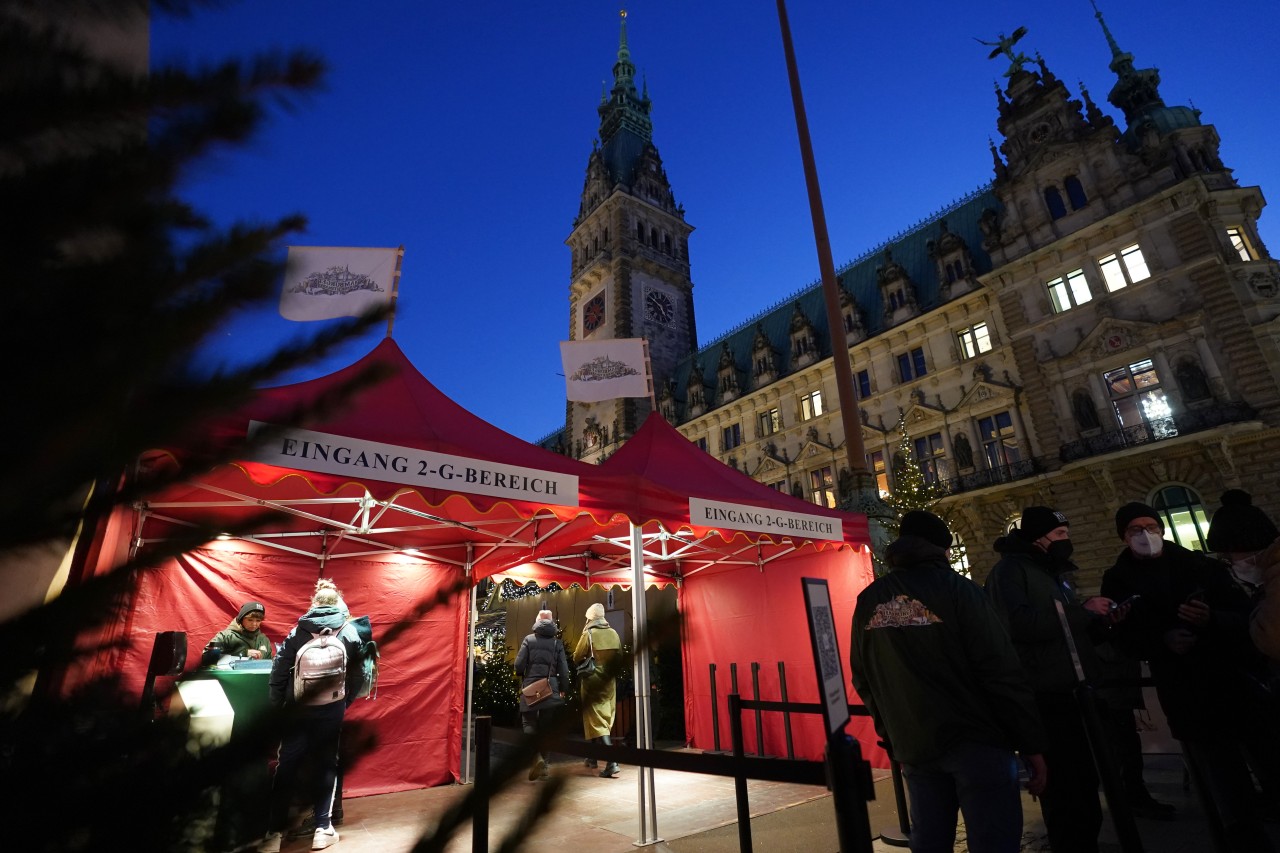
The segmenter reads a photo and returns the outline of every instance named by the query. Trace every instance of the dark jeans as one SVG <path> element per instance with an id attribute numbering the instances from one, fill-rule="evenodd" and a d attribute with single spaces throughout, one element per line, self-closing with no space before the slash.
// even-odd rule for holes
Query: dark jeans
<path id="1" fill-rule="evenodd" d="M 1208 799 L 1207 807 L 1215 809 L 1223 825 L 1230 849 L 1239 853 L 1269 853 L 1275 849 L 1267 835 L 1257 808 L 1256 794 L 1240 744 L 1228 736 L 1216 738 L 1181 740 L 1185 760 L 1194 763 L 1197 771 L 1192 777 L 1203 781 L 1208 790 L 1201 792 L 1202 798 Z"/>
<path id="2" fill-rule="evenodd" d="M 1098 792 L 1099 778 L 1080 710 L 1072 694 L 1037 694 L 1036 699 L 1049 740 L 1049 750 L 1044 754 L 1047 770 L 1048 784 L 1040 800 L 1041 809 L 1053 853 L 1097 853 L 1099 834 L 1103 818 Z"/>
<path id="3" fill-rule="evenodd" d="M 287 828 L 289 811 L 301 765 L 308 760 L 317 768 L 316 777 L 306 782 L 314 794 L 315 827 L 320 828 L 329 826 L 336 782 L 340 736 L 345 710 L 345 702 L 340 701 L 321 706 L 295 706 L 286 724 L 279 751 L 279 758 L 272 786 L 268 824 L 268 832 L 282 832 Z"/>
<path id="4" fill-rule="evenodd" d="M 911 825 L 910 850 L 914 853 L 951 853 L 955 842 L 958 810 L 964 815 L 970 853 L 1018 853 L 1023 824 L 1016 757 L 1010 750 L 976 743 L 964 743 L 956 746 L 940 759 L 923 764 L 902 766 L 909 796 Z"/>

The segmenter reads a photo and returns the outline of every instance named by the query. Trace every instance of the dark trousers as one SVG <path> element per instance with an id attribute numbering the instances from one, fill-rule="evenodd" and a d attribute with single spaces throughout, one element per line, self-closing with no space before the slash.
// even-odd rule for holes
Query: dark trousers
<path id="1" fill-rule="evenodd" d="M 933 762 L 902 766 L 910 799 L 911 832 L 909 841 L 911 853 L 951 853 L 954 847 L 957 825 L 957 810 L 964 815 L 970 853 L 1015 853 L 1019 850 L 1023 825 L 1017 763 L 1014 753 L 1008 749 L 973 743 L 961 743 Z"/>
<path id="2" fill-rule="evenodd" d="M 1126 798 L 1132 803 L 1143 803 L 1152 798 L 1144 781 L 1144 759 L 1141 740 L 1132 708 L 1106 706 L 1101 708 L 1099 716 L 1117 766 Z"/>
<path id="3" fill-rule="evenodd" d="M 314 798 L 315 827 L 329 827 L 337 775 L 340 734 L 345 712 L 345 702 L 339 701 L 327 705 L 294 707 L 286 724 L 280 747 L 278 763 L 272 785 L 268 823 L 268 832 L 283 832 L 287 827 L 290 807 L 299 778 L 300 768 L 306 763 L 315 768 L 315 777 L 304 781 Z"/>
<path id="4" fill-rule="evenodd" d="M 1081 713 L 1072 694 L 1042 694 L 1035 696 L 1049 739 L 1049 748 L 1044 756 L 1047 768 L 1048 784 L 1040 800 L 1041 809 L 1053 853 L 1098 853 L 1098 833 L 1102 824 L 1102 811 L 1098 793 L 1099 779 Z"/>

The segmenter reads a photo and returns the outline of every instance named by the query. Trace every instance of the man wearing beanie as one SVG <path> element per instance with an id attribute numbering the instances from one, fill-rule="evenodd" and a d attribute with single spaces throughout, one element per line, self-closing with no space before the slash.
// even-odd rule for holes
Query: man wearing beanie
<path id="1" fill-rule="evenodd" d="M 1085 678 L 1096 680 L 1099 666 L 1093 643 L 1105 640 L 1113 610 L 1111 601 L 1097 596 L 1080 603 L 1069 575 L 1074 570 L 1068 520 L 1064 514 L 1046 506 L 1030 506 L 1023 510 L 1019 527 L 993 543 L 1001 557 L 988 576 L 984 587 L 997 613 L 1002 617 L 1034 692 L 1036 704 L 1050 737 L 1045 759 L 1051 782 L 1040 802 L 1051 848 L 1056 853 L 1095 853 L 1103 816 L 1098 794 L 1099 781 L 1075 691 L 1080 680 L 1058 608 L 1065 614 Z"/>
<path id="2" fill-rule="evenodd" d="M 205 651 L 220 650 L 222 655 L 255 659 L 270 659 L 273 655 L 273 644 L 261 629 L 265 616 L 265 607 L 261 602 L 251 601 L 243 604 L 235 617 L 228 626 L 218 633 L 206 644 Z"/>
<path id="3" fill-rule="evenodd" d="M 952 850 L 956 837 L 957 807 L 964 817 L 969 849 L 975 853 L 1010 853 L 1019 849 L 1023 826 L 1016 754 L 1020 754 L 1030 767 L 1029 792 L 1037 797 L 1044 792 L 1047 779 L 1042 756 L 1047 740 L 1016 654 L 1002 625 L 978 586 L 952 569 L 947 558 L 951 537 L 944 521 L 932 513 L 916 510 L 902 516 L 899 537 L 884 552 L 891 572 L 873 582 L 857 597 L 850 646 L 852 684 L 873 717 L 877 731 L 903 769 L 911 802 L 912 850 Z"/>
<path id="4" fill-rule="evenodd" d="M 1114 643 L 1129 655 L 1148 662 L 1161 705 L 1173 736 L 1180 741 L 1206 809 L 1218 812 L 1230 851 L 1274 851 L 1255 807 L 1256 796 L 1242 752 L 1244 731 L 1255 727 L 1256 703 L 1249 695 L 1247 618 L 1251 601 L 1221 563 L 1164 539 L 1164 520 L 1156 509 L 1139 501 L 1122 505 L 1115 515 L 1116 531 L 1126 546 L 1103 577 L 1102 593 L 1118 600 L 1136 597 L 1130 615 L 1114 632 Z M 1227 516 L 1213 541 L 1220 542 L 1232 523 Z M 1269 729 L 1275 722 L 1268 720 L 1260 723 Z"/>

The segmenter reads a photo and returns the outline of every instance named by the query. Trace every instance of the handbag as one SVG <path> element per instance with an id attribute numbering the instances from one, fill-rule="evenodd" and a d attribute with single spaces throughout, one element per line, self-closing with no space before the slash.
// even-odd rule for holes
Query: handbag
<path id="1" fill-rule="evenodd" d="M 587 635 L 590 651 L 588 657 L 577 664 L 576 671 L 580 677 L 585 677 L 593 675 L 596 670 L 596 663 L 594 659 L 594 650 L 592 638 L 590 632 L 590 628 L 587 628 Z"/>
<path id="2" fill-rule="evenodd" d="M 532 706 L 541 702 L 548 698 L 552 695 L 552 689 L 548 677 L 543 677 L 523 687 L 521 691 L 528 706 Z"/>

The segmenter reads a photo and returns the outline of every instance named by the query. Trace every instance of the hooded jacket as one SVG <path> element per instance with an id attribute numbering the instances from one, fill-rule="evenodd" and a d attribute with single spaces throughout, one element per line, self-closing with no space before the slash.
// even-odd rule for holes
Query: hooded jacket
<path id="1" fill-rule="evenodd" d="M 896 760 L 911 766 L 938 759 L 957 745 L 976 742 L 1031 754 L 1043 753 L 1047 742 L 1032 693 L 1006 631 L 979 587 L 950 568 L 943 550 L 917 537 L 905 536 L 890 545 L 886 555 L 894 570 L 871 583 L 858 597 L 852 628 L 850 659 L 853 686 L 872 715 L 878 733 Z"/>
<path id="2" fill-rule="evenodd" d="M 552 692 L 552 698 L 539 703 L 538 708 L 559 702 L 559 695 L 569 682 L 568 666 L 563 645 L 556 637 L 557 628 L 555 622 L 550 620 L 540 620 L 535 623 L 534 631 L 523 639 L 515 660 L 515 671 L 522 679 L 522 688 L 543 677 L 548 677 Z M 522 694 L 519 708 L 523 712 L 530 710 Z"/>
<path id="3" fill-rule="evenodd" d="M 271 703 L 277 707 L 294 703 L 293 682 L 293 670 L 298 651 L 317 634 L 327 628 L 343 642 L 347 652 L 345 705 L 349 706 L 356 696 L 363 678 L 361 660 L 363 645 L 353 625 L 349 623 L 349 612 L 344 604 L 314 606 L 302 616 L 281 644 L 279 653 L 274 660 L 269 680 L 269 690 Z"/>
<path id="4" fill-rule="evenodd" d="M 1077 599 L 1074 585 L 1066 575 L 1076 568 L 1072 563 L 1058 564 L 1017 530 L 995 541 L 994 548 L 1002 556 L 987 577 L 984 587 L 996 611 L 1003 620 L 1032 687 L 1038 693 L 1070 694 L 1079 680 L 1055 602 L 1062 604 L 1086 680 L 1096 683 L 1101 669 L 1093 643 L 1107 639 L 1107 624 L 1091 616 Z"/>

